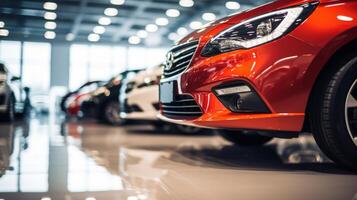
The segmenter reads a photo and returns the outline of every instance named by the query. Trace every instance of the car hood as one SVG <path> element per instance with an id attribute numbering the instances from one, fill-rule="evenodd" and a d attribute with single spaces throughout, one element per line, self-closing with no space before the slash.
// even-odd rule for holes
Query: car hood
<path id="1" fill-rule="evenodd" d="M 311 2 L 316 2 L 316 0 L 278 0 L 260 6 L 255 8 L 238 13 L 218 20 L 205 25 L 202 28 L 195 31 L 188 35 L 178 42 L 179 45 L 184 43 L 201 39 L 205 39 L 207 40 L 213 37 L 220 32 L 229 27 L 233 25 L 257 16 L 270 12 L 293 6 L 295 6 Z M 320 0 L 320 2 L 327 2 L 336 1 L 338 0 Z"/>

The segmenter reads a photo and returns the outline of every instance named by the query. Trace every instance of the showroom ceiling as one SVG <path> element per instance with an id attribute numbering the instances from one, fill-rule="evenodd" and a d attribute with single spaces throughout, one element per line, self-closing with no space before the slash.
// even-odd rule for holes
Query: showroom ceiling
<path id="1" fill-rule="evenodd" d="M 226 0 L 65 0 L 49 1 L 54 3 L 47 3 L 41 0 L 0 0 L 0 39 L 13 40 L 70 42 L 87 42 L 131 44 L 143 44 L 148 46 L 169 45 L 176 39 L 197 27 L 202 23 L 206 23 L 210 20 L 247 9 L 267 2 L 271 0 L 240 0 L 239 3 Z"/>

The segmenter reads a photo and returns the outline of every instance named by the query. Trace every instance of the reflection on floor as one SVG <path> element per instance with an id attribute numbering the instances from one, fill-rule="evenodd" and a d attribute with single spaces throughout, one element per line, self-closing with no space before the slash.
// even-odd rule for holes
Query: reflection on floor
<path id="1" fill-rule="evenodd" d="M 139 125 L 131 125 L 124 128 L 99 125 L 93 122 L 62 122 L 58 119 L 38 118 L 25 122 L 17 122 L 12 125 L 0 124 L 0 199 L 73 200 L 90 200 L 101 199 L 116 200 L 173 199 L 177 200 L 258 199 L 343 199 L 357 200 L 357 175 L 340 169 L 331 162 L 319 151 L 312 137 L 307 135 L 296 139 L 286 140 L 275 140 L 266 146 L 251 148 L 235 147 L 211 132 L 203 135 L 187 135 L 156 131 L 149 126 Z"/>

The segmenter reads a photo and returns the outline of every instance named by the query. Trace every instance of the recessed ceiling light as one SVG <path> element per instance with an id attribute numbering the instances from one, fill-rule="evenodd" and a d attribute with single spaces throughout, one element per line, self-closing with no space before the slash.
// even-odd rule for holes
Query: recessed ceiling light
<path id="1" fill-rule="evenodd" d="M 45 29 L 50 29 L 51 30 L 56 29 L 56 25 L 57 26 L 56 22 L 49 21 L 44 24 Z"/>
<path id="2" fill-rule="evenodd" d="M 168 25 L 169 21 L 167 18 L 157 18 L 155 22 L 156 22 L 156 24 L 160 26 L 164 26 Z"/>
<path id="3" fill-rule="evenodd" d="M 238 2 L 232 1 L 227 1 L 225 5 L 227 9 L 234 10 L 238 10 L 240 8 L 240 4 Z"/>
<path id="4" fill-rule="evenodd" d="M 98 21 L 99 24 L 102 25 L 110 25 L 111 23 L 111 19 L 107 17 L 101 17 Z"/>
<path id="5" fill-rule="evenodd" d="M 44 35 L 45 38 L 48 39 L 54 39 L 56 37 L 56 33 L 53 31 L 46 31 Z"/>
<path id="6" fill-rule="evenodd" d="M 121 5 L 125 3 L 125 0 L 111 0 L 111 2 L 110 0 L 111 4 L 117 5 Z"/>
<path id="7" fill-rule="evenodd" d="M 0 22 L 0 28 L 3 28 L 5 26 L 5 22 L 1 21 Z"/>
<path id="8" fill-rule="evenodd" d="M 88 40 L 91 42 L 95 42 L 99 41 L 100 37 L 98 34 L 92 33 L 88 35 Z"/>
<path id="9" fill-rule="evenodd" d="M 53 2 L 46 2 L 43 4 L 43 8 L 46 10 L 56 10 L 57 8 L 57 4 Z"/>
<path id="10" fill-rule="evenodd" d="M 139 30 L 137 33 L 137 36 L 141 38 L 146 38 L 148 35 L 147 31 L 143 30 Z"/>
<path id="11" fill-rule="evenodd" d="M 75 35 L 72 33 L 68 33 L 66 36 L 66 40 L 69 41 L 73 41 L 75 39 Z"/>
<path id="12" fill-rule="evenodd" d="M 57 14 L 53 12 L 45 12 L 44 17 L 46 20 L 55 20 L 57 18 Z"/>
<path id="13" fill-rule="evenodd" d="M 174 41 L 178 40 L 180 36 L 176 33 L 171 33 L 168 35 L 168 39 L 172 41 Z"/>
<path id="14" fill-rule="evenodd" d="M 201 28 L 203 24 L 201 22 L 197 21 L 194 21 L 190 23 L 190 28 L 193 29 L 197 29 Z"/>
<path id="15" fill-rule="evenodd" d="M 6 29 L 0 29 L 0 36 L 8 36 L 9 35 L 9 31 Z"/>
<path id="16" fill-rule="evenodd" d="M 128 41 L 130 44 L 134 44 L 135 45 L 140 43 L 141 42 L 141 38 L 137 36 L 133 36 L 129 37 Z"/>
<path id="17" fill-rule="evenodd" d="M 194 5 L 194 1 L 192 0 L 180 0 L 179 2 L 180 6 L 185 7 L 192 7 Z"/>
<path id="18" fill-rule="evenodd" d="M 212 21 L 216 19 L 216 15 L 213 13 L 205 13 L 202 15 L 202 19 L 206 21 Z"/>
<path id="19" fill-rule="evenodd" d="M 188 30 L 184 27 L 180 27 L 179 29 L 178 27 L 177 33 L 181 36 L 183 36 L 187 34 L 188 32 Z"/>
<path id="20" fill-rule="evenodd" d="M 105 27 L 101 26 L 96 26 L 93 28 L 93 32 L 97 34 L 103 34 L 105 31 Z"/>
<path id="21" fill-rule="evenodd" d="M 114 16 L 118 15 L 118 10 L 115 8 L 107 8 L 104 10 L 104 14 L 108 16 Z"/>
<path id="22" fill-rule="evenodd" d="M 176 9 L 169 9 L 166 11 L 166 15 L 169 17 L 176 17 L 180 16 L 180 11 Z"/>
<path id="23" fill-rule="evenodd" d="M 146 31 L 151 32 L 156 32 L 158 30 L 158 26 L 154 24 L 148 24 L 146 27 Z"/>

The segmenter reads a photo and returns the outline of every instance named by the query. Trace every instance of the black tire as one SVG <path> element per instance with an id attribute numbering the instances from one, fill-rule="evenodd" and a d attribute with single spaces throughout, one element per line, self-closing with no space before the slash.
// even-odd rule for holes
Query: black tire
<path id="1" fill-rule="evenodd" d="M 227 140 L 235 144 L 235 145 L 244 146 L 261 146 L 267 143 L 273 139 L 272 137 L 264 136 L 257 133 L 259 132 L 249 131 L 242 131 L 224 130 L 220 130 L 218 131 L 221 136 Z"/>
<path id="2" fill-rule="evenodd" d="M 123 122 L 122 118 L 120 116 L 120 107 L 119 102 L 115 101 L 109 101 L 104 105 L 103 116 L 104 121 L 112 125 L 121 125 Z"/>
<path id="3" fill-rule="evenodd" d="M 1 116 L 1 120 L 4 122 L 10 122 L 14 121 L 15 115 L 15 101 L 13 97 L 10 97 L 7 103 L 7 108 L 5 113 Z"/>
<path id="4" fill-rule="evenodd" d="M 357 145 L 353 141 L 352 132 L 350 132 L 347 123 L 346 111 L 347 99 L 351 88 L 357 79 L 357 55 L 351 55 L 347 56 L 339 61 L 333 62 L 329 71 L 326 72 L 319 83 L 317 92 L 314 97 L 312 105 L 310 109 L 311 123 L 314 136 L 317 143 L 323 152 L 332 160 L 339 164 L 349 168 L 357 170 Z M 353 111 L 357 116 L 357 111 Z M 353 129 L 354 133 L 357 129 Z"/>

